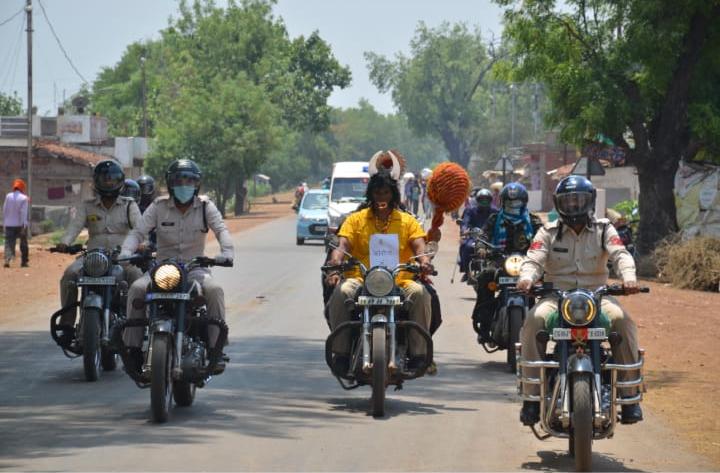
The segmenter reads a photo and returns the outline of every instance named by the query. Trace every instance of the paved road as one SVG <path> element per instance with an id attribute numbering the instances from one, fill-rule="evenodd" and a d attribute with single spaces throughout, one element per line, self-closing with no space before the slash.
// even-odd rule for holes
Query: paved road
<path id="1" fill-rule="evenodd" d="M 324 365 L 323 350 L 327 328 L 322 316 L 318 268 L 322 260 L 321 246 L 295 247 L 293 220 L 287 217 L 236 235 L 236 268 L 214 270 L 225 287 L 231 336 L 230 354 L 232 361 L 225 373 L 199 392 L 194 407 L 173 409 L 170 422 L 164 425 L 149 424 L 149 391 L 138 389 L 121 371 L 105 373 L 98 383 L 83 382 L 81 361 L 65 359 L 46 333 L 46 316 L 53 308 L 28 305 L 16 310 L 25 315 L 0 325 L 0 468 L 16 470 L 261 470 L 384 471 L 407 470 L 572 470 L 573 463 L 565 454 L 565 441 L 539 441 L 517 421 L 519 405 L 514 392 L 514 378 L 504 370 L 504 354 L 486 355 L 475 342 L 467 317 L 472 307 L 472 291 L 466 286 L 449 284 L 454 249 L 448 240 L 435 262 L 442 274 L 435 279 L 442 299 L 445 323 L 436 336 L 436 357 L 440 374 L 407 383 L 402 391 L 388 393 L 386 419 L 374 419 L 367 414 L 369 388 L 344 392 Z M 709 464 L 679 447 L 677 437 L 648 412 L 644 424 L 619 428 L 614 439 L 595 443 L 594 469 L 618 471 L 711 469 Z"/>

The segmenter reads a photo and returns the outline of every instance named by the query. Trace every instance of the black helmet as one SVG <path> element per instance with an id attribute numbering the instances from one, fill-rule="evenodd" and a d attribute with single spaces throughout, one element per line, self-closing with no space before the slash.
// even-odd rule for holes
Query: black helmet
<path id="1" fill-rule="evenodd" d="M 131 179 L 125 179 L 123 188 L 120 194 L 122 196 L 129 197 L 133 199 L 137 203 L 139 202 L 141 193 L 141 188 L 135 180 Z"/>
<path id="2" fill-rule="evenodd" d="M 198 194 L 200 186 L 202 174 L 198 165 L 193 161 L 189 159 L 179 159 L 170 164 L 166 172 L 165 177 L 169 193 L 173 196 L 176 201 L 183 203 L 187 202 L 184 198 L 176 193 L 180 187 L 191 186 L 195 187 L 193 196 Z"/>
<path id="3" fill-rule="evenodd" d="M 492 193 L 487 189 L 482 188 L 476 192 L 474 196 L 478 207 L 486 208 L 490 207 L 492 203 L 493 197 Z"/>
<path id="4" fill-rule="evenodd" d="M 113 160 L 105 160 L 98 163 L 95 167 L 93 173 L 93 178 L 95 191 L 102 197 L 117 197 L 120 193 L 124 185 L 125 175 L 119 163 Z"/>
<path id="5" fill-rule="evenodd" d="M 141 175 L 136 181 L 140 188 L 140 195 L 143 196 L 149 195 L 150 196 L 154 196 L 155 192 L 155 182 L 154 178 L 148 175 Z"/>
<path id="6" fill-rule="evenodd" d="M 587 223 L 595 207 L 596 191 L 591 182 L 583 176 L 575 175 L 570 175 L 560 181 L 553 196 L 555 208 L 563 222 L 567 224 L 574 224 Z"/>
<path id="7" fill-rule="evenodd" d="M 528 193 L 524 185 L 514 182 L 504 186 L 500 193 L 500 196 L 502 207 L 505 213 L 512 215 L 521 215 L 527 206 L 528 198 Z"/>

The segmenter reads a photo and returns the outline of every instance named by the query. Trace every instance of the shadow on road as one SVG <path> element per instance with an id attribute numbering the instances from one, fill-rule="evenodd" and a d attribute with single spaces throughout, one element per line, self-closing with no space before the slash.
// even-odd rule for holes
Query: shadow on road
<path id="1" fill-rule="evenodd" d="M 567 452 L 551 451 L 537 451 L 540 461 L 522 463 L 521 468 L 525 470 L 554 472 L 567 471 L 573 471 L 575 467 L 574 460 Z M 612 457 L 600 453 L 594 452 L 592 462 L 593 471 L 632 472 L 645 471 L 631 468 L 620 461 Z"/>

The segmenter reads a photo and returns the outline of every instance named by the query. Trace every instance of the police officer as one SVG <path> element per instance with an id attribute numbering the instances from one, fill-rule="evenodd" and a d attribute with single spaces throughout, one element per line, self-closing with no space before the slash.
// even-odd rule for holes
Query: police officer
<path id="1" fill-rule="evenodd" d="M 462 234 L 473 228 L 483 228 L 488 220 L 496 211 L 491 208 L 492 198 L 492 193 L 487 189 L 479 189 L 474 192 L 474 199 L 475 204 L 466 208 L 463 213 L 462 220 L 460 225 Z M 475 241 L 471 238 L 466 238 L 461 243 L 459 251 L 460 261 L 460 270 L 463 274 L 461 282 L 467 281 L 468 277 L 467 273 L 470 260 L 474 252 Z"/>
<path id="2" fill-rule="evenodd" d="M 608 277 L 607 262 L 609 258 L 621 276 L 626 293 L 638 293 L 634 260 L 625 248 L 614 227 L 605 219 L 595 219 L 593 215 L 595 204 L 596 192 L 591 182 L 583 177 L 573 175 L 561 180 L 555 191 L 554 202 L 559 218 L 538 231 L 523 262 L 517 286 L 519 290 L 528 291 L 541 277 L 561 291 L 578 287 L 595 288 L 606 284 Z M 611 330 L 620 334 L 623 341 L 612 347 L 614 359 L 623 364 L 638 362 L 638 341 L 636 325 L 613 297 L 605 296 L 602 300 L 601 310 L 608 315 L 611 325 Z M 546 348 L 536 341 L 537 332 L 545 329 L 545 321 L 557 308 L 557 301 L 553 296 L 540 300 L 529 313 L 521 332 L 522 353 L 525 360 L 538 361 Z M 526 425 L 532 425 L 539 421 L 539 402 L 524 401 L 520 420 Z M 642 412 L 639 405 L 622 405 L 621 419 L 623 423 L 633 423 L 642 420 Z M 634 396 L 636 388 L 619 389 L 620 396 Z M 524 369 L 524 376 L 538 377 L 537 369 Z M 526 394 L 538 394 L 539 386 L 526 386 Z M 631 372 L 624 372 L 618 375 L 620 380 L 630 379 L 636 375 Z"/>
<path id="3" fill-rule="evenodd" d="M 83 228 L 88 227 L 89 238 L 87 242 L 87 249 L 103 248 L 113 249 L 121 245 L 130 230 L 138 227 L 141 217 L 140 211 L 136 203 L 130 198 L 120 196 L 124 183 L 124 173 L 120 165 L 113 159 L 99 162 L 94 169 L 93 179 L 96 196 L 92 199 L 83 202 L 75 208 L 75 216 L 70 223 L 57 247 L 61 251 L 66 250 L 68 246 L 73 243 Z M 84 258 L 80 257 L 67 267 L 60 282 L 61 307 L 66 307 L 77 302 L 77 287 L 76 282 L 83 265 Z M 62 331 L 60 344 L 69 343 L 74 339 L 74 326 L 77 311 L 73 308 L 65 311 L 59 320 L 59 327 Z M 141 276 L 140 270 L 133 266 L 125 266 L 125 277 L 130 285 Z"/>
<path id="4" fill-rule="evenodd" d="M 536 215 L 528 211 L 527 206 L 529 196 L 525 186 L 519 183 L 509 183 L 500 190 L 500 210 L 489 217 L 483 228 L 483 233 L 488 241 L 494 245 L 504 248 L 506 254 L 515 253 L 525 253 L 538 229 L 542 226 L 542 220 Z M 488 289 L 488 283 L 493 280 L 495 275 L 494 270 L 489 270 L 482 273 L 476 285 L 477 300 L 473 312 L 473 326 L 478 334 L 478 343 L 492 342 L 490 335 L 490 327 L 496 307 L 495 292 Z"/>
<path id="5" fill-rule="evenodd" d="M 154 178 L 148 175 L 141 175 L 136 181 L 140 188 L 140 199 L 139 206 L 142 213 L 146 212 L 145 211 L 154 200 L 155 199 L 156 191 L 155 181 Z"/>
<path id="6" fill-rule="evenodd" d="M 170 196 L 157 198 L 146 210 L 139 225 L 126 238 L 122 247 L 122 255 L 129 255 L 135 252 L 151 230 L 157 229 L 157 259 L 175 258 L 187 262 L 198 256 L 204 256 L 207 232 L 211 228 L 221 246 L 221 256 L 215 259 L 232 260 L 234 255 L 232 239 L 216 206 L 204 196 L 198 196 L 201 182 L 201 171 L 196 163 L 188 159 L 175 160 L 168 168 L 165 177 Z M 189 279 L 200 282 L 207 303 L 209 318 L 225 319 L 224 293 L 222 287 L 214 281 L 208 268 L 193 268 L 188 275 Z M 125 329 L 124 342 L 128 349 L 126 358 L 131 375 L 137 377 L 141 374 L 143 359 L 142 349 L 143 331 L 141 326 Z M 128 318 L 142 318 L 146 316 L 144 309 L 136 309 L 133 304 L 136 299 L 144 300 L 151 276 L 147 273 L 130 286 L 127 304 Z M 210 364 L 217 375 L 224 370 L 222 347 L 214 347 L 220 330 L 215 326 L 210 326 L 209 331 Z"/>
<path id="7" fill-rule="evenodd" d="M 139 205 L 140 197 L 140 187 L 136 181 L 132 179 L 125 179 L 123 188 L 120 195 L 124 197 L 130 198 L 134 201 Z"/>

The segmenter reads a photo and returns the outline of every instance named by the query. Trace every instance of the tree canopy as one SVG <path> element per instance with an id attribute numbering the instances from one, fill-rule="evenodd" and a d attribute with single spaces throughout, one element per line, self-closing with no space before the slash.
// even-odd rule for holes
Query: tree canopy
<path id="1" fill-rule="evenodd" d="M 22 102 L 16 93 L 12 95 L 6 94 L 0 92 L 0 116 L 14 116 L 19 115 L 23 112 Z"/>
<path id="2" fill-rule="evenodd" d="M 629 149 L 630 162 L 638 168 L 640 187 L 640 210 L 641 216 L 639 249 L 646 254 L 661 239 L 676 230 L 675 207 L 672 191 L 674 175 L 680 159 L 692 159 L 700 149 L 718 149 L 720 114 L 720 62 L 718 58 L 720 43 L 720 5 L 718 1 L 691 0 L 669 1 L 641 0 L 569 0 L 560 5 L 553 0 L 496 0 L 507 8 L 505 16 L 505 33 L 511 45 L 512 58 L 500 67 L 508 79 L 520 81 L 534 80 L 543 81 L 553 105 L 547 117 L 549 125 L 560 127 L 564 139 L 576 142 L 601 133 Z"/>

